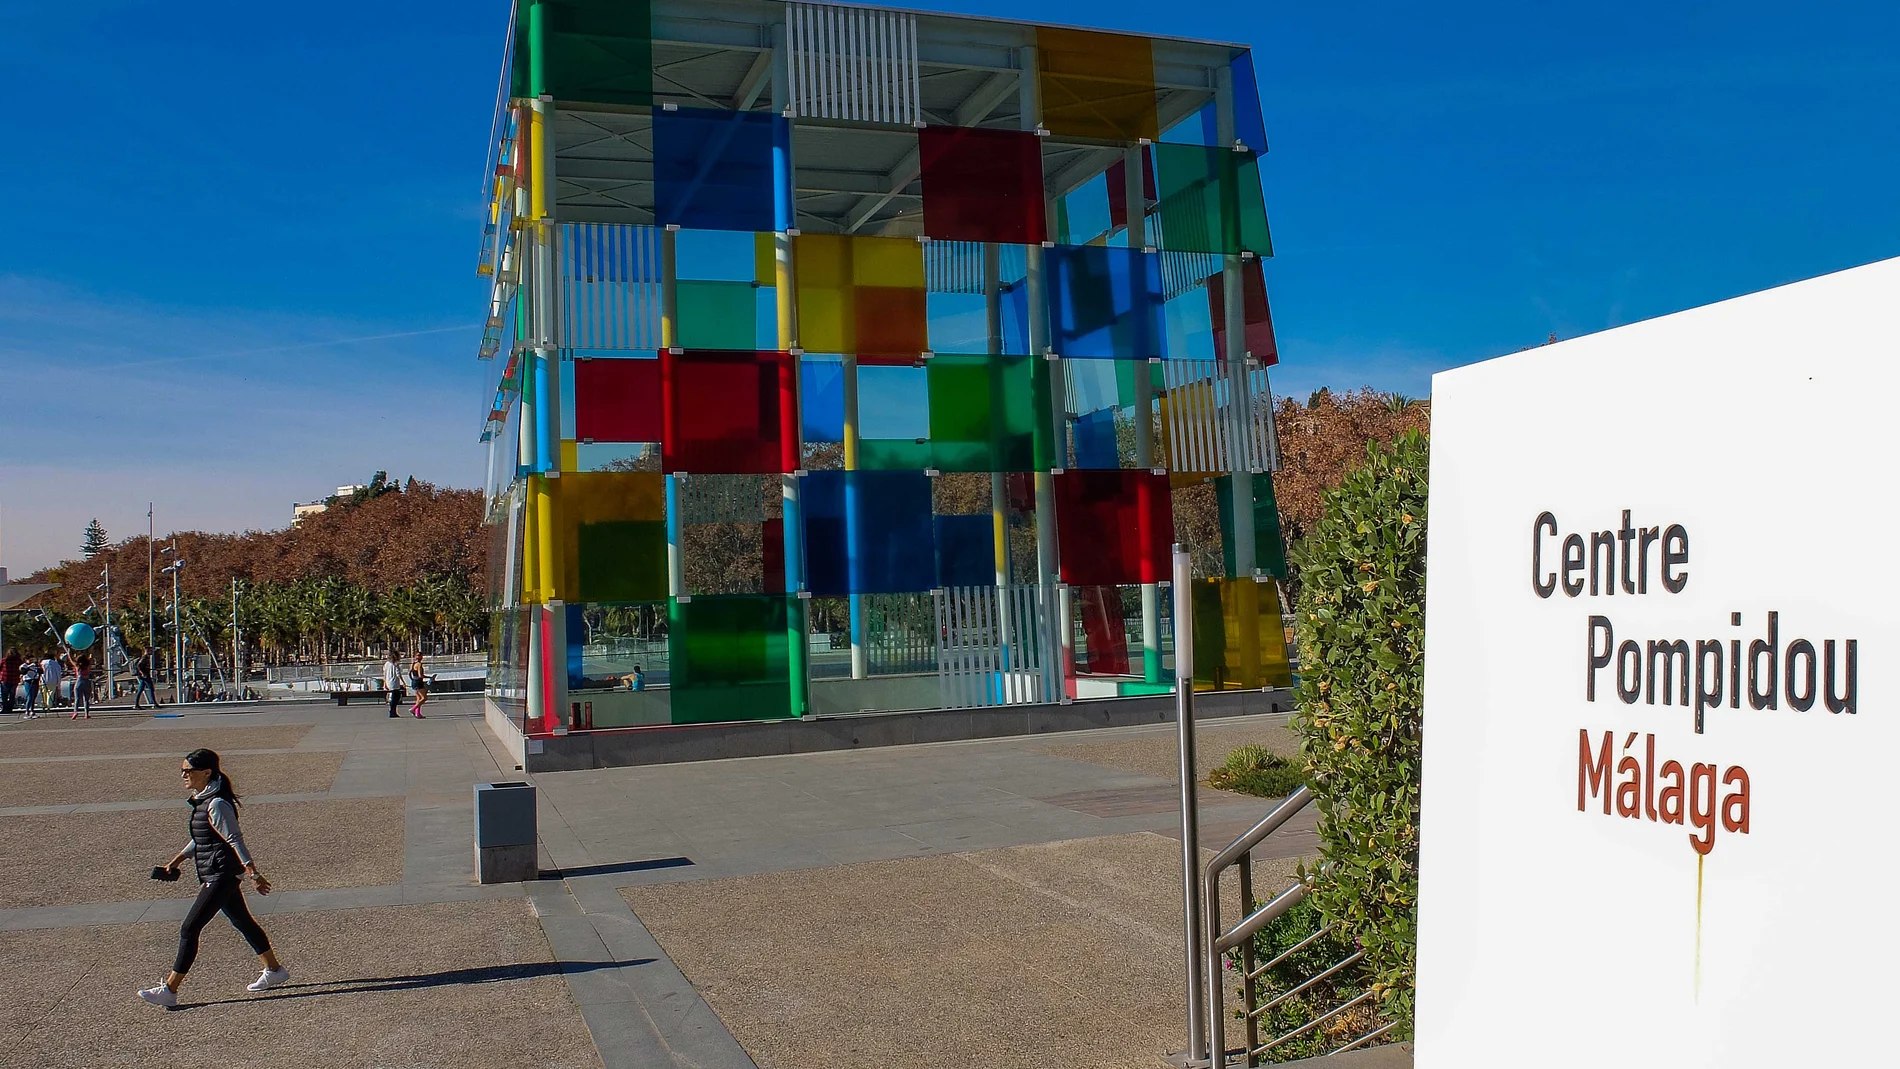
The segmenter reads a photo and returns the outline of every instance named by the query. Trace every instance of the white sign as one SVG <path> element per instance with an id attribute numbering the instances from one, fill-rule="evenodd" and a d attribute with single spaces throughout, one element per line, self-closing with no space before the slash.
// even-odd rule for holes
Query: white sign
<path id="1" fill-rule="evenodd" d="M 1900 258 L 1435 375 L 1433 384 L 1416 1065 L 1421 1069 L 1870 1066 L 1900 1059 L 1886 1026 L 1900 982 L 1900 710 L 1895 704 L 1900 642 Z"/>

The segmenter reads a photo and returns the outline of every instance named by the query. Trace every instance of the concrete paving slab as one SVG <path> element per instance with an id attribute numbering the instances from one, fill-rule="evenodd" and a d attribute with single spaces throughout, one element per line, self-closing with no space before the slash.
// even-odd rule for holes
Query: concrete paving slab
<path id="1" fill-rule="evenodd" d="M 184 877 L 170 885 L 149 880 L 149 869 L 168 860 L 188 838 L 188 810 L 182 800 L 164 809 L 11 818 L 0 823 L 0 857 L 29 858 L 45 879 L 13 878 L 0 882 L 0 909 L 92 902 L 189 897 L 197 892 L 188 860 Z M 247 803 L 241 808 L 244 839 L 263 871 L 283 890 L 392 884 L 400 881 L 403 843 L 403 807 L 400 799 L 373 798 L 289 803 Z"/>
<path id="2" fill-rule="evenodd" d="M 42 761 L 0 765 L 0 805 L 51 805 L 146 800 L 185 799 L 180 772 L 181 753 L 143 758 L 125 757 L 107 759 Z M 343 761 L 342 752 L 314 753 L 248 753 L 232 755 L 222 763 L 241 795 L 328 791 Z"/>
<path id="3" fill-rule="evenodd" d="M 141 754 L 181 756 L 194 748 L 209 748 L 219 752 L 245 750 L 287 750 L 297 746 L 311 730 L 311 724 L 291 724 L 268 727 L 236 727 L 205 723 L 202 718 L 152 721 L 147 717 L 141 727 L 106 726 L 105 720 L 59 721 L 68 728 L 64 731 L 50 721 L 48 729 L 23 732 L 0 730 L 0 759 L 85 755 L 99 756 Z"/>
<path id="4" fill-rule="evenodd" d="M 1174 725 L 1098 733 L 1094 738 L 1048 743 L 1042 749 L 1048 754 L 1100 766 L 1127 770 L 1178 784 L 1179 749 Z M 1221 765 L 1233 748 L 1248 744 L 1260 744 L 1283 756 L 1292 757 L 1298 753 L 1298 737 L 1288 725 L 1288 715 L 1265 714 L 1196 722 L 1196 762 L 1199 778 L 1204 781 L 1210 770 Z"/>
<path id="5" fill-rule="evenodd" d="M 842 1065 L 899 1063 L 917 1067 L 1140 1067 L 1150 1069 L 1184 1041 L 1179 994 L 1179 847 L 1161 836 L 1137 834 L 674 885 L 631 886 L 621 891 L 634 912 L 763 1069 L 829 1069 Z"/>
<path id="6" fill-rule="evenodd" d="M 271 918 L 266 926 L 292 973 L 291 984 L 257 996 L 242 989 L 257 973 L 256 961 L 229 926 L 217 921 L 206 930 L 198 964 L 181 993 L 183 1008 L 167 1012 L 139 1001 L 133 992 L 163 976 L 177 935 L 172 924 L 155 924 L 1 933 L 0 1022 L 8 1064 L 94 1069 L 162 1065 L 239 1065 L 264 1069 L 382 1066 L 409 1069 L 500 1069 L 526 1065 L 586 1069 L 602 1066 L 540 927 L 523 902 L 517 900 L 437 906 L 402 906 L 308 913 Z"/>

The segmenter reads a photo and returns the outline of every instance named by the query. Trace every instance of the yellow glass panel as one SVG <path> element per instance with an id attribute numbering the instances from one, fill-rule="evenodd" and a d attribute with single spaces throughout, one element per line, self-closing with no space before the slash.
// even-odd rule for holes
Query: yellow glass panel
<path id="1" fill-rule="evenodd" d="M 850 253 L 853 285 L 923 289 L 926 284 L 922 243 L 910 238 L 857 237 L 851 240 Z"/>
<path id="2" fill-rule="evenodd" d="M 1129 142 L 1158 137 L 1157 97 L 1152 44 L 1147 38 L 1045 26 L 1037 29 L 1043 116 L 1042 125 L 1055 134 Z"/>

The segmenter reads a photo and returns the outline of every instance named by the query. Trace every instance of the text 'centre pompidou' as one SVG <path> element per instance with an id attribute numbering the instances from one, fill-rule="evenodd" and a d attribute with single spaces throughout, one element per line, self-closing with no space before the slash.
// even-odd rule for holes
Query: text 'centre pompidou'
<path id="1" fill-rule="evenodd" d="M 1196 684 L 1212 690 L 1289 683 L 1277 585 L 1285 566 L 1270 477 L 1277 461 L 1267 370 L 1277 359 L 1261 266 L 1271 251 L 1258 166 L 1266 147 L 1250 53 L 1238 46 L 844 5 L 733 0 L 523 0 L 516 9 L 493 142 L 492 202 L 480 269 L 492 286 L 482 357 L 494 367 L 494 403 L 486 419 L 495 629 L 489 693 L 529 734 L 889 710 L 968 708 L 1157 693 L 1173 686 L 1169 544 L 1193 548 Z"/>

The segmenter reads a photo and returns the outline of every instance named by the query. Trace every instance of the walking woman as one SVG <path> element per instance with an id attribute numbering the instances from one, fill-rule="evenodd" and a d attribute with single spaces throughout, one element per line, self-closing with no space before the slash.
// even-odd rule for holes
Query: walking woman
<path id="1" fill-rule="evenodd" d="M 73 713 L 69 719 L 90 718 L 92 661 L 91 653 L 86 652 L 69 652 L 67 660 L 73 674 Z"/>
<path id="2" fill-rule="evenodd" d="M 192 857 L 201 887 L 181 926 L 179 946 L 171 971 L 163 984 L 137 992 L 144 1001 L 170 1009 L 177 1005 L 176 993 L 196 957 L 201 929 L 221 910 L 259 957 L 265 971 L 247 989 L 257 993 L 283 984 L 289 978 L 263 930 L 249 912 L 242 895 L 242 880 L 248 873 L 262 896 L 270 893 L 271 883 L 259 872 L 243 842 L 237 819 L 238 795 L 229 779 L 221 771 L 218 753 L 198 748 L 185 756 L 180 772 L 191 794 L 190 841 L 161 869 L 154 870 L 153 878 L 173 879 L 186 856 Z"/>
<path id="3" fill-rule="evenodd" d="M 412 708 L 412 712 L 416 718 L 425 718 L 421 711 L 422 706 L 428 701 L 427 681 L 422 654 L 419 649 L 414 656 L 410 669 L 410 684 L 416 695 L 416 700 Z"/>

